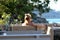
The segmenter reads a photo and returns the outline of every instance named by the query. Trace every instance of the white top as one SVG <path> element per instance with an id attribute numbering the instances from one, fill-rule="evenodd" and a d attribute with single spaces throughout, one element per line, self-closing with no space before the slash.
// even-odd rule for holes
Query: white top
<path id="1" fill-rule="evenodd" d="M 22 26 L 26 26 L 26 24 L 24 23 L 22 23 Z"/>

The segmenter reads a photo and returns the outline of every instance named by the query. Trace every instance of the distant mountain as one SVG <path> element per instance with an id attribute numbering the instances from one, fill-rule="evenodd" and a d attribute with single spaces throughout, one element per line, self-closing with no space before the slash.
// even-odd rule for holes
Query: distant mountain
<path id="1" fill-rule="evenodd" d="M 47 13 L 44 13 L 40 16 L 39 17 L 40 18 L 35 17 L 35 19 L 33 21 L 37 23 L 47 23 L 47 21 L 50 23 L 60 23 L 60 11 L 51 10 Z M 38 10 L 36 11 L 36 10 L 32 12 L 35 13 L 38 17 L 39 14 L 39 11 Z M 43 20 L 44 18 L 46 20 Z M 43 19 L 41 19 L 42 17 Z"/>
<path id="2" fill-rule="evenodd" d="M 41 16 L 42 18 L 51 19 L 60 19 L 60 12 L 57 12 L 53 10 L 49 10 L 51 11 L 47 13 L 43 13 Z"/>

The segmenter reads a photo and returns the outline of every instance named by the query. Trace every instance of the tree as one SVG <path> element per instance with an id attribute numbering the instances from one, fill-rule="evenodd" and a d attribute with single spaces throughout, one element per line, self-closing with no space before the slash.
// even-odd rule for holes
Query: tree
<path id="1" fill-rule="evenodd" d="M 41 12 L 40 15 L 45 12 L 49 12 L 50 8 L 49 9 L 48 5 L 50 1 L 48 0 L 44 0 L 42 3 L 42 0 L 30 0 L 32 1 L 28 0 L 0 0 L 0 18 L 2 18 L 3 13 L 8 14 L 6 15 L 12 14 L 8 17 L 10 17 L 10 22 L 13 22 L 15 18 L 16 19 L 20 19 L 23 20 L 24 14 L 29 12 L 30 13 L 31 13 L 34 18 L 34 14 L 35 15 L 34 13 L 33 15 L 31 11 L 35 8 L 36 8 Z"/>

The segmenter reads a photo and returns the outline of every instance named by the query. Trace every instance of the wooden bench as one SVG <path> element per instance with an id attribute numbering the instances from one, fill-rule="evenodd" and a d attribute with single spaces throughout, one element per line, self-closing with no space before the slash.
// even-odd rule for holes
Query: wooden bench
<path id="1" fill-rule="evenodd" d="M 44 23 L 43 25 L 39 24 L 37 24 L 42 26 L 35 26 L 37 27 L 29 26 L 25 26 L 15 25 L 8 27 L 8 31 L 39 31 L 43 30 L 43 32 L 49 34 L 48 29 L 48 25 L 47 27 Z M 1 26 L 2 30 L 4 30 L 4 26 Z"/>

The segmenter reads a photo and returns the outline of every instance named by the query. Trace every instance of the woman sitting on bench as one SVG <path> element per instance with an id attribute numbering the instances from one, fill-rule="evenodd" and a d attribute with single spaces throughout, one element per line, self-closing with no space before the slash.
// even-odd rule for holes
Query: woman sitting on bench
<path id="1" fill-rule="evenodd" d="M 25 14 L 24 21 L 24 23 L 22 23 L 22 26 L 28 26 L 26 25 L 34 26 L 33 22 L 32 21 L 31 16 L 28 12 L 28 14 Z"/>

